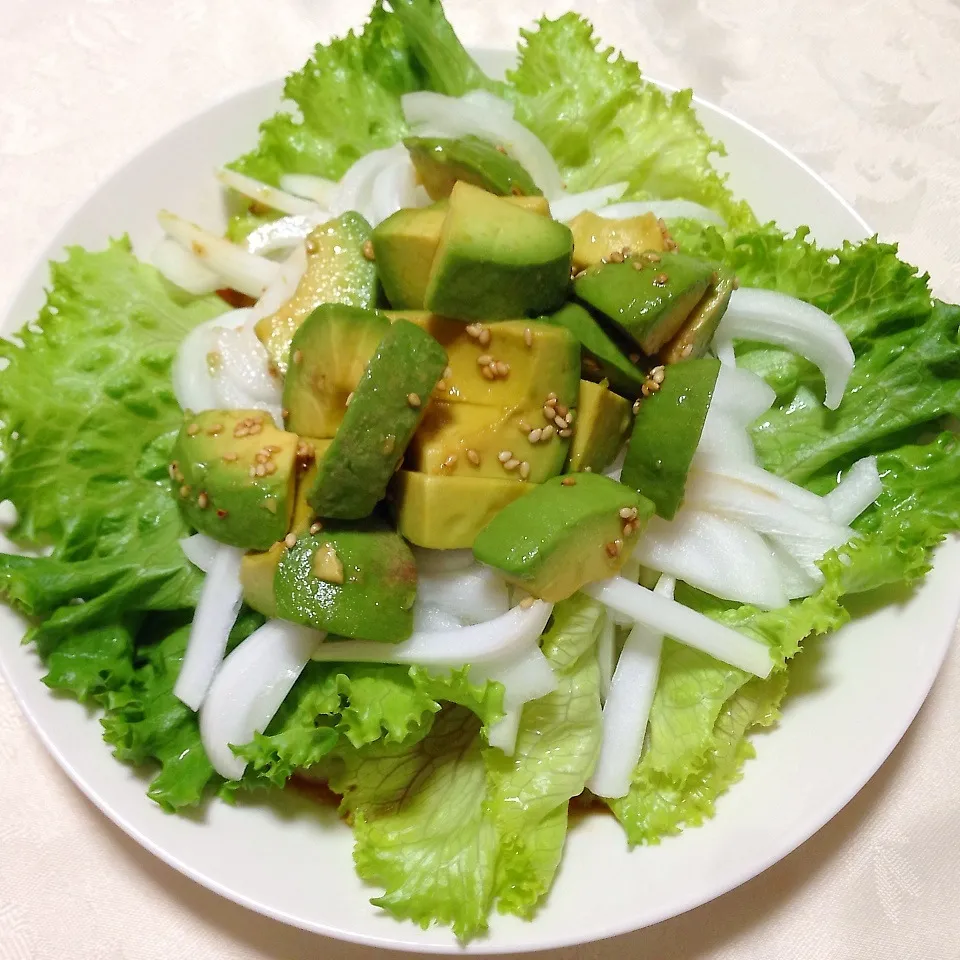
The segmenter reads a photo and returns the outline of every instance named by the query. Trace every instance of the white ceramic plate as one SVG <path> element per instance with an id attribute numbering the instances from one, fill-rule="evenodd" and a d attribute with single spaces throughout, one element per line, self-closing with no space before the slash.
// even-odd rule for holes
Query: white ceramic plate
<path id="1" fill-rule="evenodd" d="M 960 546 L 951 542 L 940 550 L 935 569 L 920 590 L 862 618 L 827 641 L 813 644 L 795 668 L 793 692 L 778 728 L 755 738 L 758 757 L 747 764 L 744 780 L 718 801 L 716 819 L 654 847 L 627 851 L 623 833 L 612 817 L 588 816 L 573 822 L 563 864 L 551 896 L 532 923 L 496 916 L 488 939 L 472 943 L 465 952 L 515 952 L 575 944 L 637 929 L 691 909 L 743 883 L 792 851 L 840 810 L 876 770 L 902 736 L 928 692 L 947 649 L 959 608 Z M 377 892 L 357 880 L 351 860 L 352 836 L 333 811 L 287 793 L 265 802 L 213 803 L 204 817 L 167 816 L 143 794 L 146 780 L 112 758 L 101 738 L 99 725 L 79 704 L 55 697 L 39 680 L 43 672 L 33 652 L 15 643 L 22 625 L 5 609 L 0 616 L 0 667 L 30 720 L 61 766 L 104 813 L 147 849 L 207 887 L 254 910 L 308 930 L 368 944 L 420 952 L 461 952 L 449 931 L 396 922 L 367 902 Z M 154 215 L 163 206 L 213 226 L 223 216 L 211 170 L 250 147 L 259 121 L 277 110 L 281 87 L 277 82 L 233 98 L 172 131 L 114 175 L 73 216 L 53 240 L 13 304 L 5 326 L 11 330 L 33 317 L 41 304 L 47 258 L 60 258 L 65 244 L 102 247 L 108 237 L 128 230 L 140 255 L 148 255 L 160 235 Z M 766 137 L 710 104 L 698 102 L 698 112 L 710 132 L 727 144 L 732 187 L 752 204 L 760 220 L 775 219 L 784 227 L 808 223 L 819 241 L 832 244 L 866 235 L 866 225 L 842 199 L 806 167 Z M 491 72 L 504 69 L 509 55 L 489 53 L 481 58 Z"/>

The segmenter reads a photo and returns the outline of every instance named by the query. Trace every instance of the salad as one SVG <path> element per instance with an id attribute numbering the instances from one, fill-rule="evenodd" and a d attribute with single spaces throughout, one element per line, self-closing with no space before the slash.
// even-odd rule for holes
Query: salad
<path id="1" fill-rule="evenodd" d="M 723 149 L 699 126 L 688 92 L 664 94 L 572 12 L 522 33 L 516 66 L 502 81 L 486 76 L 458 41 L 437 0 L 378 0 L 363 31 L 329 43 L 285 83 L 291 109 L 263 121 L 255 148 L 217 172 L 231 214 L 225 231 L 162 210 L 163 241 L 140 260 L 125 238 L 54 264 L 42 314 L 0 347 L 0 494 L 17 512 L 8 534 L 26 552 L 0 555 L 3 598 L 26 618 L 50 688 L 102 709 L 103 736 L 119 760 L 156 769 L 147 796 L 171 813 L 248 791 L 275 791 L 302 777 L 326 783 L 354 832 L 357 873 L 382 892 L 372 901 L 399 919 L 448 925 L 464 941 L 483 933 L 494 910 L 531 918 L 550 889 L 562 856 L 571 805 L 597 804 L 619 820 L 629 845 L 653 844 L 709 817 L 752 755 L 751 731 L 776 723 L 802 641 L 846 622 L 845 597 L 923 577 L 934 547 L 960 524 L 960 448 L 946 423 L 960 412 L 960 308 L 934 299 L 926 278 L 877 237 L 831 250 L 757 219 L 710 163 Z"/>

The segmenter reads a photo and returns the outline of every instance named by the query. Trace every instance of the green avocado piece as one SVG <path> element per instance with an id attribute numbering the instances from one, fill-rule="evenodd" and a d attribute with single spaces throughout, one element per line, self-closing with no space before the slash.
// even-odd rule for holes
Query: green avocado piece
<path id="1" fill-rule="evenodd" d="M 383 315 L 373 311 L 337 304 L 325 304 L 316 308 L 295 332 L 291 343 L 289 368 L 284 382 L 283 403 L 286 428 L 298 434 L 318 438 L 333 438 L 345 414 L 349 395 L 354 392 L 365 371 L 367 363 L 390 326 L 390 321 Z"/>
<path id="2" fill-rule="evenodd" d="M 707 289 L 716 268 L 707 261 L 673 252 L 662 252 L 631 257 L 621 262 L 603 263 L 589 268 L 574 281 L 576 297 L 607 317 L 647 355 L 652 356 L 673 337 Z"/>
<path id="3" fill-rule="evenodd" d="M 454 185 L 425 296 L 426 310 L 463 321 L 491 321 L 549 312 L 560 306 L 569 291 L 573 240 L 569 228 L 552 219 L 530 211 L 462 181 Z"/>
<path id="4" fill-rule="evenodd" d="M 413 628 L 413 607 L 417 590 L 416 564 L 410 549 L 399 535 L 381 522 L 366 520 L 358 523 L 324 523 L 319 533 L 302 535 L 294 545 L 284 551 L 276 570 L 274 581 L 276 615 L 283 619 L 303 624 L 344 637 L 394 643 L 407 639 Z"/>
<path id="5" fill-rule="evenodd" d="M 426 208 L 403 208 L 381 222 L 373 231 L 372 240 L 378 274 L 385 294 L 392 307 L 397 310 L 422 309 L 433 261 L 439 242 L 448 204 L 439 203 Z"/>
<path id="6" fill-rule="evenodd" d="M 385 494 L 387 486 L 424 414 L 428 400 L 446 365 L 446 353 L 436 340 L 416 325 L 404 320 L 397 320 L 387 330 L 367 366 L 330 447 L 319 466 L 316 481 L 307 498 L 319 516 L 343 519 L 358 519 L 368 516 Z"/>
<path id="7" fill-rule="evenodd" d="M 612 387 L 632 396 L 639 395 L 648 373 L 635 365 L 620 349 L 590 312 L 580 305 L 572 302 L 566 304 L 558 311 L 550 316 L 542 318 L 546 322 L 566 328 L 580 341 L 582 349 L 582 372 L 589 379 L 606 379 Z"/>
<path id="8" fill-rule="evenodd" d="M 170 473 L 185 519 L 197 530 L 223 543 L 251 549 L 265 549 L 285 535 L 293 508 L 298 438 L 296 434 L 276 429 L 269 415 L 260 410 L 213 410 L 187 416 L 175 443 Z"/>
<path id="9" fill-rule="evenodd" d="M 600 474 L 615 460 L 629 433 L 632 421 L 631 402 L 602 386 L 582 379 L 575 428 L 568 463 L 568 472 L 589 471 Z"/>
<path id="10" fill-rule="evenodd" d="M 398 472 L 391 485 L 389 497 L 393 501 L 398 532 L 409 541 L 422 547 L 437 549 L 453 549 L 470 548 L 480 531 L 506 506 L 536 489 L 536 485 L 509 480 L 462 476 L 438 476 L 403 470 Z"/>
<path id="11" fill-rule="evenodd" d="M 375 264 L 366 254 L 370 252 L 371 228 L 365 219 L 355 212 L 348 212 L 319 226 L 310 233 L 306 240 L 307 266 L 293 296 L 274 313 L 257 322 L 255 332 L 266 348 L 274 365 L 281 375 L 286 374 L 291 342 L 296 330 L 318 305 L 326 303 L 339 303 L 362 308 L 373 308 L 377 299 L 377 274 Z"/>
<path id="12" fill-rule="evenodd" d="M 721 267 L 716 274 L 716 279 L 693 310 L 678 332 L 661 352 L 661 361 L 666 364 L 673 364 L 689 359 L 696 359 L 704 355 L 708 348 L 727 308 L 736 284 L 736 279 L 733 271 L 726 267 Z"/>
<path id="13" fill-rule="evenodd" d="M 432 199 L 437 200 L 448 197 L 457 181 L 467 182 L 498 196 L 520 195 L 535 196 L 543 194 L 524 167 L 496 146 L 476 136 L 469 135 L 458 139 L 409 137 L 403 140 L 421 182 Z"/>
<path id="14" fill-rule="evenodd" d="M 629 557 L 641 530 L 654 511 L 653 504 L 628 486 L 598 474 L 583 473 L 549 479 L 526 496 L 503 509 L 478 535 L 473 546 L 474 555 L 481 562 L 497 568 L 509 579 L 536 597 L 555 602 L 568 598 L 585 584 L 615 575 Z"/>
<path id="15" fill-rule="evenodd" d="M 654 502 L 658 514 L 666 520 L 673 519 L 683 499 L 687 475 L 699 442 L 720 369 L 720 361 L 714 358 L 701 358 L 668 367 L 659 391 L 641 401 L 632 432 L 621 477 L 622 482 L 631 486 Z"/>

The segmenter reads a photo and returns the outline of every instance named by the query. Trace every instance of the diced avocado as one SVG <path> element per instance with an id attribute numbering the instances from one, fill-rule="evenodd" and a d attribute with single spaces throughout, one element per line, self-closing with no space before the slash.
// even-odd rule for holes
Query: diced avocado
<path id="1" fill-rule="evenodd" d="M 447 204 L 437 204 L 424 208 L 404 208 L 382 221 L 373 231 L 372 238 L 376 267 L 387 299 L 394 309 L 422 309 L 432 264 L 439 242 L 441 230 L 447 211 Z"/>
<path id="2" fill-rule="evenodd" d="M 390 497 L 394 501 L 398 532 L 417 546 L 435 549 L 451 549 L 470 548 L 479 532 L 505 507 L 536 488 L 534 484 L 498 479 L 487 479 L 463 475 L 451 476 L 435 476 L 403 470 L 397 474 L 391 486 Z"/>
<path id="3" fill-rule="evenodd" d="M 449 211 L 444 222 L 425 297 L 425 307 L 432 312 L 466 321 L 491 321 L 547 312 L 559 307 L 569 291 L 572 238 L 568 227 L 551 219 L 523 209 L 470 184 L 458 182 L 451 193 Z"/>
<path id="4" fill-rule="evenodd" d="M 448 197 L 457 181 L 469 183 L 498 196 L 521 195 L 538 195 L 542 193 L 522 165 L 494 145 L 476 136 L 470 135 L 454 139 L 418 137 L 408 137 L 403 141 L 422 184 L 433 201 Z"/>
<path id="5" fill-rule="evenodd" d="M 364 254 L 372 234 L 369 224 L 356 212 L 348 212 L 313 229 L 306 240 L 307 266 L 293 296 L 274 313 L 257 322 L 255 330 L 280 374 L 286 373 L 291 341 L 295 331 L 317 306 L 326 303 L 339 303 L 362 308 L 374 307 L 377 297 L 377 277 L 375 264 Z"/>
<path id="6" fill-rule="evenodd" d="M 569 472 L 588 471 L 600 474 L 615 460 L 629 433 L 632 421 L 631 402 L 596 383 L 584 380 L 580 384 L 579 404 L 576 419 L 576 428 L 571 445 L 568 467 Z"/>
<path id="7" fill-rule="evenodd" d="M 661 351 L 661 358 L 664 364 L 673 364 L 683 360 L 700 358 L 706 352 L 721 321 L 729 303 L 736 281 L 735 275 L 729 268 L 721 267 L 717 272 L 715 280 L 674 337 Z"/>
<path id="8" fill-rule="evenodd" d="M 399 642 L 411 635 L 413 624 L 412 608 L 416 597 L 417 578 L 415 561 L 408 546 L 398 534 L 380 522 L 368 520 L 357 523 L 325 523 L 317 533 L 300 536 L 293 546 L 283 551 L 274 579 L 276 615 L 283 619 L 303 624 L 340 636 L 384 642 Z"/>
<path id="9" fill-rule="evenodd" d="M 551 479 L 538 487 L 525 498 L 504 508 L 478 535 L 472 548 L 478 560 L 500 570 L 506 577 L 537 597 L 556 602 L 569 597 L 584 585 L 616 574 L 630 554 L 642 528 L 653 512 L 653 504 L 631 488 L 599 474 L 584 473 Z"/>
<path id="10" fill-rule="evenodd" d="M 184 516 L 193 527 L 221 542 L 250 549 L 264 549 L 285 535 L 293 507 L 298 436 L 275 427 L 270 416 L 261 410 L 212 410 L 186 417 L 175 444 L 170 472 Z"/>
<path id="11" fill-rule="evenodd" d="M 265 551 L 247 553 L 241 560 L 240 580 L 245 600 L 249 606 L 269 617 L 276 617 L 274 586 L 274 578 L 277 567 L 287 546 L 281 538 Z M 301 442 L 312 454 L 312 459 L 298 459 L 298 465 L 295 502 L 288 532 L 299 536 L 307 531 L 315 519 L 314 511 L 305 498 L 316 476 L 317 464 L 329 447 L 331 440 L 302 438 Z"/>
<path id="12" fill-rule="evenodd" d="M 387 317 L 373 311 L 336 304 L 325 304 L 316 308 L 295 332 L 290 349 L 291 360 L 284 384 L 283 403 L 286 427 L 297 434 L 320 438 L 333 438 L 347 410 L 347 399 L 356 389 L 364 373 L 367 364 L 390 325 Z"/>
<path id="13" fill-rule="evenodd" d="M 424 414 L 429 398 L 446 365 L 446 353 L 435 339 L 412 323 L 400 319 L 389 327 L 369 362 L 328 451 L 319 465 L 316 481 L 307 498 L 319 516 L 343 519 L 358 519 L 368 516 L 385 494 L 387 486 Z"/>
<path id="14" fill-rule="evenodd" d="M 509 320 L 485 326 L 480 340 L 460 322 L 424 312 L 386 312 L 391 319 L 403 318 L 418 325 L 436 339 L 448 353 L 447 369 L 433 394 L 435 398 L 450 401 L 502 407 L 520 406 L 534 403 L 541 407 L 548 394 L 554 393 L 562 405 L 575 406 L 577 401 L 580 360 L 580 350 L 576 337 L 564 329 L 532 320 Z"/>
<path id="15" fill-rule="evenodd" d="M 652 356 L 675 335 L 705 291 L 715 270 L 715 266 L 707 261 L 673 252 L 635 256 L 619 263 L 607 263 L 588 268 L 574 283 L 576 296 L 608 318 L 646 354 Z"/>
<path id="16" fill-rule="evenodd" d="M 549 203 L 546 197 L 542 196 L 522 196 L 514 195 L 503 198 L 508 202 L 520 208 L 539 215 L 550 217 L 551 213 Z"/>
<path id="17" fill-rule="evenodd" d="M 562 429 L 569 434 L 564 438 L 554 420 L 546 421 L 541 401 L 536 405 L 503 409 L 462 403 L 432 402 L 408 449 L 405 464 L 406 468 L 433 475 L 450 475 L 505 479 L 528 480 L 536 484 L 560 473 L 566 460 L 575 423 Z M 541 430 L 532 441 L 529 436 L 536 429 Z"/>
<path id="18" fill-rule="evenodd" d="M 597 380 L 605 378 L 615 388 L 629 395 L 638 395 L 647 377 L 646 371 L 640 369 L 625 355 L 588 310 L 576 303 L 568 303 L 551 316 L 543 318 L 546 322 L 564 327 L 579 339 L 582 349 L 582 372 L 588 378 Z"/>
<path id="19" fill-rule="evenodd" d="M 627 219 L 608 219 L 590 211 L 584 211 L 568 222 L 574 239 L 573 265 L 578 270 L 601 263 L 612 255 L 628 256 L 647 250 L 660 251 L 664 250 L 664 240 L 657 218 L 651 213 Z"/>
<path id="20" fill-rule="evenodd" d="M 621 477 L 622 481 L 653 501 L 660 516 L 668 520 L 673 519 L 683 499 L 687 475 L 700 439 L 720 368 L 720 362 L 713 358 L 703 358 L 669 366 L 659 391 L 641 401 L 632 432 Z"/>

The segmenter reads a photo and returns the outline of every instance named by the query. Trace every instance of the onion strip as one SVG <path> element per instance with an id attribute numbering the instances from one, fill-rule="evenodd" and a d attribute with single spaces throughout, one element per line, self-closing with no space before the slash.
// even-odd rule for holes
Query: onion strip
<path id="1" fill-rule="evenodd" d="M 654 199 L 642 201 L 630 201 L 596 208 L 595 212 L 605 218 L 616 219 L 636 218 L 650 212 L 659 219 L 684 218 L 696 219 L 726 227 L 726 221 L 715 211 L 694 202 L 682 199 Z"/>
<path id="2" fill-rule="evenodd" d="M 248 198 L 288 215 L 309 214 L 317 210 L 317 203 L 299 197 L 227 168 L 222 168 L 216 172 L 216 176 L 220 183 Z"/>
<path id="3" fill-rule="evenodd" d="M 849 524 L 871 505 L 883 491 L 883 485 L 878 470 L 876 457 L 872 456 L 856 461 L 834 490 L 826 494 L 823 499 L 834 521 L 841 524 Z"/>

